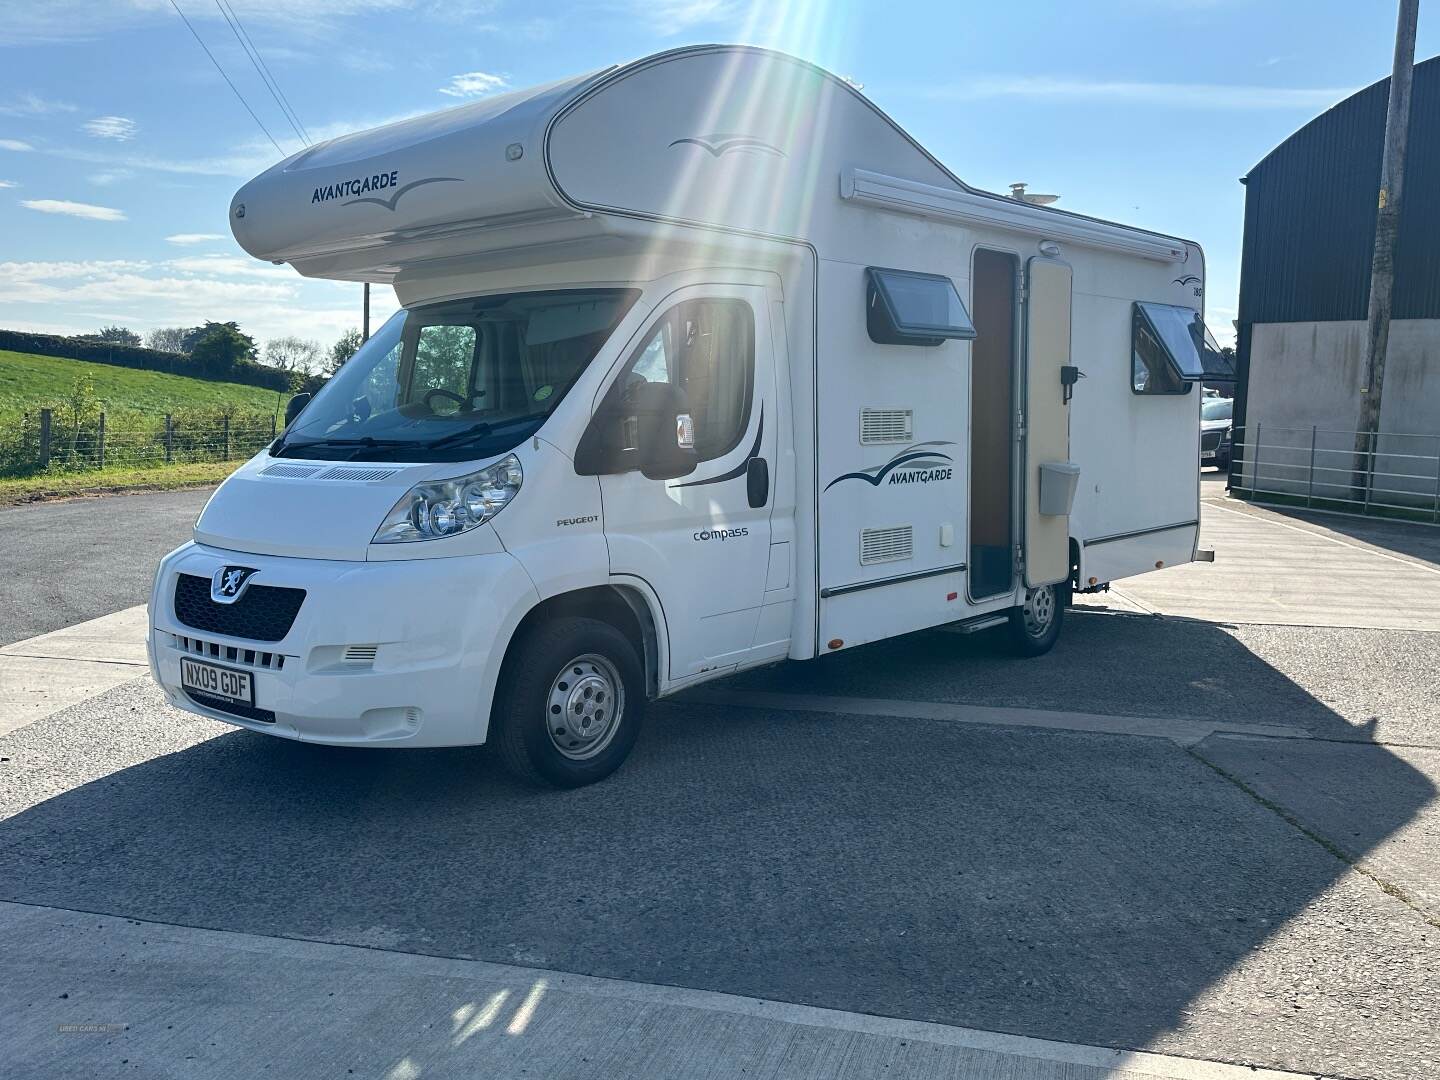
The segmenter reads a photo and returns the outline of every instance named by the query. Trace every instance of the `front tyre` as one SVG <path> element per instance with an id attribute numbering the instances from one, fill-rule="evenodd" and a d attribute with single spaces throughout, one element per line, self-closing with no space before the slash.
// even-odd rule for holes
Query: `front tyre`
<path id="1" fill-rule="evenodd" d="M 571 788 L 597 782 L 617 770 L 632 750 L 642 723 L 645 704 L 645 684 L 640 661 L 629 639 L 609 623 L 582 617 L 567 617 L 534 628 L 517 643 L 515 653 L 510 657 L 492 715 L 495 742 L 506 768 L 519 779 L 537 785 Z"/>
<path id="2" fill-rule="evenodd" d="M 1011 651 L 1022 656 L 1038 656 L 1050 651 L 1058 638 L 1061 629 L 1066 596 L 1061 585 L 1048 585 L 1027 590 L 1025 602 L 1009 611 L 1007 629 Z"/>

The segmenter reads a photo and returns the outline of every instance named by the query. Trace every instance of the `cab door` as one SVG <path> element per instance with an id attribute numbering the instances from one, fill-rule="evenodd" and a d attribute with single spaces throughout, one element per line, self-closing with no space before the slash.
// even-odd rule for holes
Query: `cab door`
<path id="1" fill-rule="evenodd" d="M 1062 377 L 1071 360 L 1072 269 L 1066 264 L 1053 259 L 1032 257 L 1027 267 L 1024 401 L 1025 405 L 1023 553 L 1024 581 L 1028 588 L 1060 583 L 1069 578 L 1069 499 L 1058 499 L 1066 483 L 1072 499 L 1075 479 L 1069 457 L 1070 388 Z"/>
<path id="2" fill-rule="evenodd" d="M 659 597 L 669 635 L 669 678 L 676 679 L 741 662 L 754 643 L 770 557 L 770 516 L 773 503 L 776 435 L 774 352 L 766 287 L 753 285 L 711 284 L 680 289 L 663 300 L 634 341 L 605 401 L 622 401 L 626 390 L 644 382 L 665 382 L 682 388 L 693 425 L 696 467 L 692 473 L 672 480 L 648 479 L 637 467 L 604 472 L 599 476 L 611 574 L 644 579 Z M 604 417 L 608 406 L 601 404 L 596 419 Z"/>

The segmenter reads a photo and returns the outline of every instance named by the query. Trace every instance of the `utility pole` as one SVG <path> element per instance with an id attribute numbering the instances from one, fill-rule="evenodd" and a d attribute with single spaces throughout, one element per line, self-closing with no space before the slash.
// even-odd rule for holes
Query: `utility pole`
<path id="1" fill-rule="evenodd" d="M 1400 0 L 1392 74 L 1390 83 L 1372 265 L 1368 315 L 1368 344 L 1358 428 L 1356 435 L 1353 485 L 1355 497 L 1363 499 L 1373 485 L 1392 305 L 1395 248 L 1401 214 L 1419 0 Z"/>
<path id="2" fill-rule="evenodd" d="M 363 310 L 362 333 L 362 342 L 368 341 L 370 334 L 370 282 L 365 282 L 363 286 Z"/>

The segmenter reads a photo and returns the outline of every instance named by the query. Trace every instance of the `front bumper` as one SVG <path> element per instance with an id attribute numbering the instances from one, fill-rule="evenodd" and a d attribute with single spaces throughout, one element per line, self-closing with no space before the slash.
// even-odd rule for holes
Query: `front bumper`
<path id="1" fill-rule="evenodd" d="M 153 673 L 172 705 L 221 721 L 283 737 L 326 744 L 429 746 L 472 745 L 485 741 L 493 689 L 511 632 L 538 597 L 520 563 L 507 553 L 383 562 L 349 562 L 251 555 L 189 543 L 169 555 L 160 565 L 150 607 L 150 654 Z M 292 626 L 279 642 L 258 642 L 185 626 L 176 615 L 174 600 L 177 575 L 184 573 L 207 578 L 224 565 L 253 567 L 255 584 L 304 589 L 306 595 Z M 254 681 L 255 709 L 231 711 L 197 703 L 181 687 L 180 658 L 186 655 L 250 673 Z"/>

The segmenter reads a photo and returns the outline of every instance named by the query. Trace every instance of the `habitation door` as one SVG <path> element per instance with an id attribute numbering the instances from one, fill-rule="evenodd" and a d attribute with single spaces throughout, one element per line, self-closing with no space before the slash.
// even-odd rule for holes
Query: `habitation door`
<path id="1" fill-rule="evenodd" d="M 770 516 L 774 498 L 776 429 L 774 358 L 766 288 L 759 286 L 714 284 L 681 289 L 661 303 L 637 337 L 612 393 L 644 382 L 666 382 L 683 389 L 693 424 L 698 467 L 689 475 L 669 480 L 649 479 L 637 468 L 600 476 L 605 528 L 612 574 L 640 577 L 651 585 L 663 606 L 669 637 L 671 679 L 741 662 L 754 643 L 770 559 Z"/>
<path id="2" fill-rule="evenodd" d="M 1062 369 L 1071 363 L 1072 270 L 1066 263 L 1036 256 L 1028 261 L 1026 304 L 1024 486 L 1024 581 L 1029 588 L 1063 582 L 1070 573 L 1068 503 L 1063 514 L 1042 512 L 1042 503 L 1042 466 L 1050 464 L 1069 465 L 1069 389 L 1062 380 Z M 1053 486 L 1060 478 L 1054 474 L 1045 482 Z"/>

